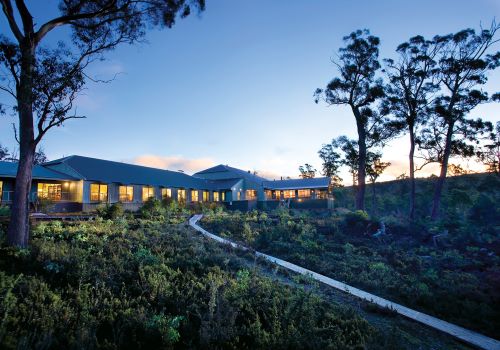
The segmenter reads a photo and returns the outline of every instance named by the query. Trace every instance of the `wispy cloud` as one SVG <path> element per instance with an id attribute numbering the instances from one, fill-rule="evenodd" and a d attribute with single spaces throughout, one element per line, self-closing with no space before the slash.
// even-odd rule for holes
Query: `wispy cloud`
<path id="1" fill-rule="evenodd" d="M 257 175 L 270 180 L 276 179 L 280 179 L 280 175 L 276 172 L 271 171 L 267 170 L 257 170 Z"/>
<path id="2" fill-rule="evenodd" d="M 181 156 L 170 156 L 148 155 L 142 155 L 132 159 L 132 163 L 139 165 L 171 170 L 175 171 L 182 170 L 187 173 L 191 174 L 204 169 L 214 166 L 215 162 L 209 158 L 203 158 L 191 159 L 185 158 Z"/>

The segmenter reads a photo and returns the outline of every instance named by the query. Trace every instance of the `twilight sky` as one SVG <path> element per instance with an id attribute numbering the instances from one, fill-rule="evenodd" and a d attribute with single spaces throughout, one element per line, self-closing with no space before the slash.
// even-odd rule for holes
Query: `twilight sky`
<path id="1" fill-rule="evenodd" d="M 367 28 L 381 39 L 381 58 L 393 57 L 396 45 L 418 34 L 430 37 L 436 34 L 445 34 L 469 27 L 488 26 L 495 16 L 500 20 L 500 0 L 427 0 L 411 1 L 389 0 L 328 1 L 312 0 L 207 0 L 207 9 L 201 15 L 178 21 L 173 29 L 148 32 L 148 44 L 121 47 L 107 55 L 108 60 L 94 65 L 90 72 L 95 78 L 108 79 L 119 73 L 115 81 L 109 84 L 90 83 L 77 103 L 78 112 L 87 116 L 87 120 L 74 120 L 48 134 L 43 146 L 49 159 L 74 154 L 155 166 L 175 170 L 182 169 L 189 173 L 220 163 L 227 164 L 247 170 L 257 170 L 263 177 L 298 176 L 298 166 L 306 162 L 321 168 L 317 152 L 321 145 L 342 134 L 356 136 L 354 118 L 346 108 L 315 104 L 312 96 L 315 88 L 324 86 L 336 74 L 330 60 L 342 44 L 342 37 L 357 29 Z M 406 170 L 407 139 L 404 137 L 391 143 L 384 151 L 384 158 L 393 163 L 383 179 L 391 179 Z M 38 24 L 56 14 L 58 0 L 33 1 L 30 8 Z M 0 117 L 0 144 L 11 147 L 15 146 L 11 125 L 16 119 L 11 116 Z M 479 106 L 472 115 L 496 122 L 500 118 L 500 105 Z M 500 87 L 500 69 L 490 76 L 487 90 L 491 92 Z M 50 39 L 55 40 L 66 33 L 59 28 Z M 6 26 L 2 16 L 0 23 L 1 32 L 6 34 Z M 0 96 L 1 101 L 12 104 L 5 96 Z"/>

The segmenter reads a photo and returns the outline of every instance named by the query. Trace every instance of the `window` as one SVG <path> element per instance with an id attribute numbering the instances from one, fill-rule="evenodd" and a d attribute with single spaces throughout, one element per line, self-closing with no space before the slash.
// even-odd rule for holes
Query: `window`
<path id="1" fill-rule="evenodd" d="M 162 188 L 161 192 L 162 194 L 162 198 L 164 199 L 168 199 L 172 198 L 172 190 L 169 188 Z"/>
<path id="2" fill-rule="evenodd" d="M 107 201 L 108 193 L 108 186 L 105 184 L 91 184 L 90 187 L 90 200 L 93 201 Z"/>
<path id="3" fill-rule="evenodd" d="M 204 202 L 208 202 L 210 200 L 209 197 L 209 191 L 203 191 L 203 200 Z"/>
<path id="4" fill-rule="evenodd" d="M 0 203 L 1 203 L 3 196 L 3 181 L 0 181 Z"/>
<path id="5" fill-rule="evenodd" d="M 266 199 L 272 199 L 272 191 L 270 190 L 265 190 L 265 195 Z"/>
<path id="6" fill-rule="evenodd" d="M 303 190 L 298 190 L 298 197 L 301 198 L 307 198 L 311 197 L 311 191 L 308 189 L 301 189 Z"/>
<path id="7" fill-rule="evenodd" d="M 224 190 L 221 194 L 222 201 L 226 201 L 226 193 Z"/>
<path id="8" fill-rule="evenodd" d="M 46 199 L 50 200 L 57 201 L 61 200 L 62 196 L 62 185 L 60 184 L 38 183 L 37 193 L 37 197 L 40 199 Z"/>
<path id="9" fill-rule="evenodd" d="M 257 191 L 255 190 L 246 190 L 246 199 L 249 200 L 255 200 L 257 195 Z"/>
<path id="10" fill-rule="evenodd" d="M 177 198 L 178 202 L 184 202 L 186 199 L 186 190 L 184 189 L 178 189 L 177 194 Z"/>
<path id="11" fill-rule="evenodd" d="M 276 199 L 280 199 L 281 197 L 281 191 L 277 190 L 279 191 L 275 191 L 275 197 Z"/>
<path id="12" fill-rule="evenodd" d="M 198 200 L 198 190 L 191 190 L 191 201 L 193 202 L 197 202 Z"/>
<path id="13" fill-rule="evenodd" d="M 316 198 L 319 199 L 326 199 L 327 197 L 327 191 L 325 190 L 317 190 L 316 193 Z"/>
<path id="14" fill-rule="evenodd" d="M 119 201 L 122 202 L 132 202 L 133 200 L 133 186 L 119 186 Z"/>
<path id="15" fill-rule="evenodd" d="M 218 202 L 219 200 L 219 192 L 213 192 L 213 201 Z"/>
<path id="16" fill-rule="evenodd" d="M 241 192 L 238 191 L 237 195 L 237 199 L 238 201 L 241 200 Z"/>
<path id="17" fill-rule="evenodd" d="M 283 191 L 284 193 L 284 198 L 295 198 L 295 190 L 287 190 Z"/>
<path id="18" fill-rule="evenodd" d="M 148 200 L 150 198 L 154 198 L 155 194 L 154 193 L 154 187 L 148 186 L 143 186 L 142 191 L 142 201 L 144 202 Z"/>

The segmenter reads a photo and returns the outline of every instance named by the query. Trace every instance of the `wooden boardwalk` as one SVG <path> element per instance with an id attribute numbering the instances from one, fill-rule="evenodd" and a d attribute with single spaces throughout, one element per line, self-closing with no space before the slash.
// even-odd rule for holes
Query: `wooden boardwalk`
<path id="1" fill-rule="evenodd" d="M 342 291 L 373 303 L 379 306 L 393 309 L 398 313 L 406 317 L 448 334 L 458 339 L 467 343 L 483 349 L 494 350 L 500 350 L 500 341 L 494 339 L 437 318 L 406 307 L 348 285 L 344 283 L 325 276 L 283 260 L 263 253 L 255 252 L 255 255 L 261 257 L 278 265 L 300 274 L 309 276 L 314 279 L 327 285 Z M 248 250 L 248 248 L 213 234 L 198 226 L 197 222 L 201 219 L 203 215 L 194 215 L 189 221 L 190 226 L 199 232 L 208 237 L 221 243 L 230 245 L 235 248 Z"/>

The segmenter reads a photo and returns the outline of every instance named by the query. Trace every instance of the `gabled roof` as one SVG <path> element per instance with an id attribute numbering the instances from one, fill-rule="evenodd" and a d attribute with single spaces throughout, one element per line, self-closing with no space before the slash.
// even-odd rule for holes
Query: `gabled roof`
<path id="1" fill-rule="evenodd" d="M 264 181 L 268 181 L 268 179 L 261 177 L 250 172 L 239 169 L 225 165 L 221 164 L 216 166 L 203 170 L 192 175 L 201 178 L 206 177 L 203 175 L 209 174 L 224 173 L 228 176 L 230 176 L 233 178 L 242 178 L 252 182 L 261 183 Z"/>
<path id="2" fill-rule="evenodd" d="M 208 189 L 211 185 L 208 180 L 193 177 L 183 173 L 160 169 L 118 162 L 74 155 L 45 163 L 44 166 L 49 167 L 53 167 L 62 164 L 81 175 L 83 180 L 96 181 L 110 183 L 134 184 L 177 187 L 182 188 Z"/>
<path id="3" fill-rule="evenodd" d="M 63 181 L 70 180 L 79 180 L 72 176 L 53 170 L 44 167 L 39 165 L 34 165 L 33 169 L 32 174 L 33 179 L 38 180 L 59 180 Z M 18 163 L 16 162 L 12 162 L 0 161 L 0 177 L 4 177 L 15 178 L 17 173 Z"/>
<path id="4" fill-rule="evenodd" d="M 243 180 L 240 178 L 235 178 L 237 179 L 232 179 L 212 180 L 208 180 L 208 181 L 211 185 L 211 189 L 215 190 L 230 189 L 232 188 L 240 182 Z"/>
<path id="5" fill-rule="evenodd" d="M 327 188 L 330 183 L 330 178 L 326 177 L 321 177 L 319 178 L 292 179 L 285 180 L 269 181 L 265 181 L 263 184 L 264 189 L 278 190 L 297 189 Z"/>

